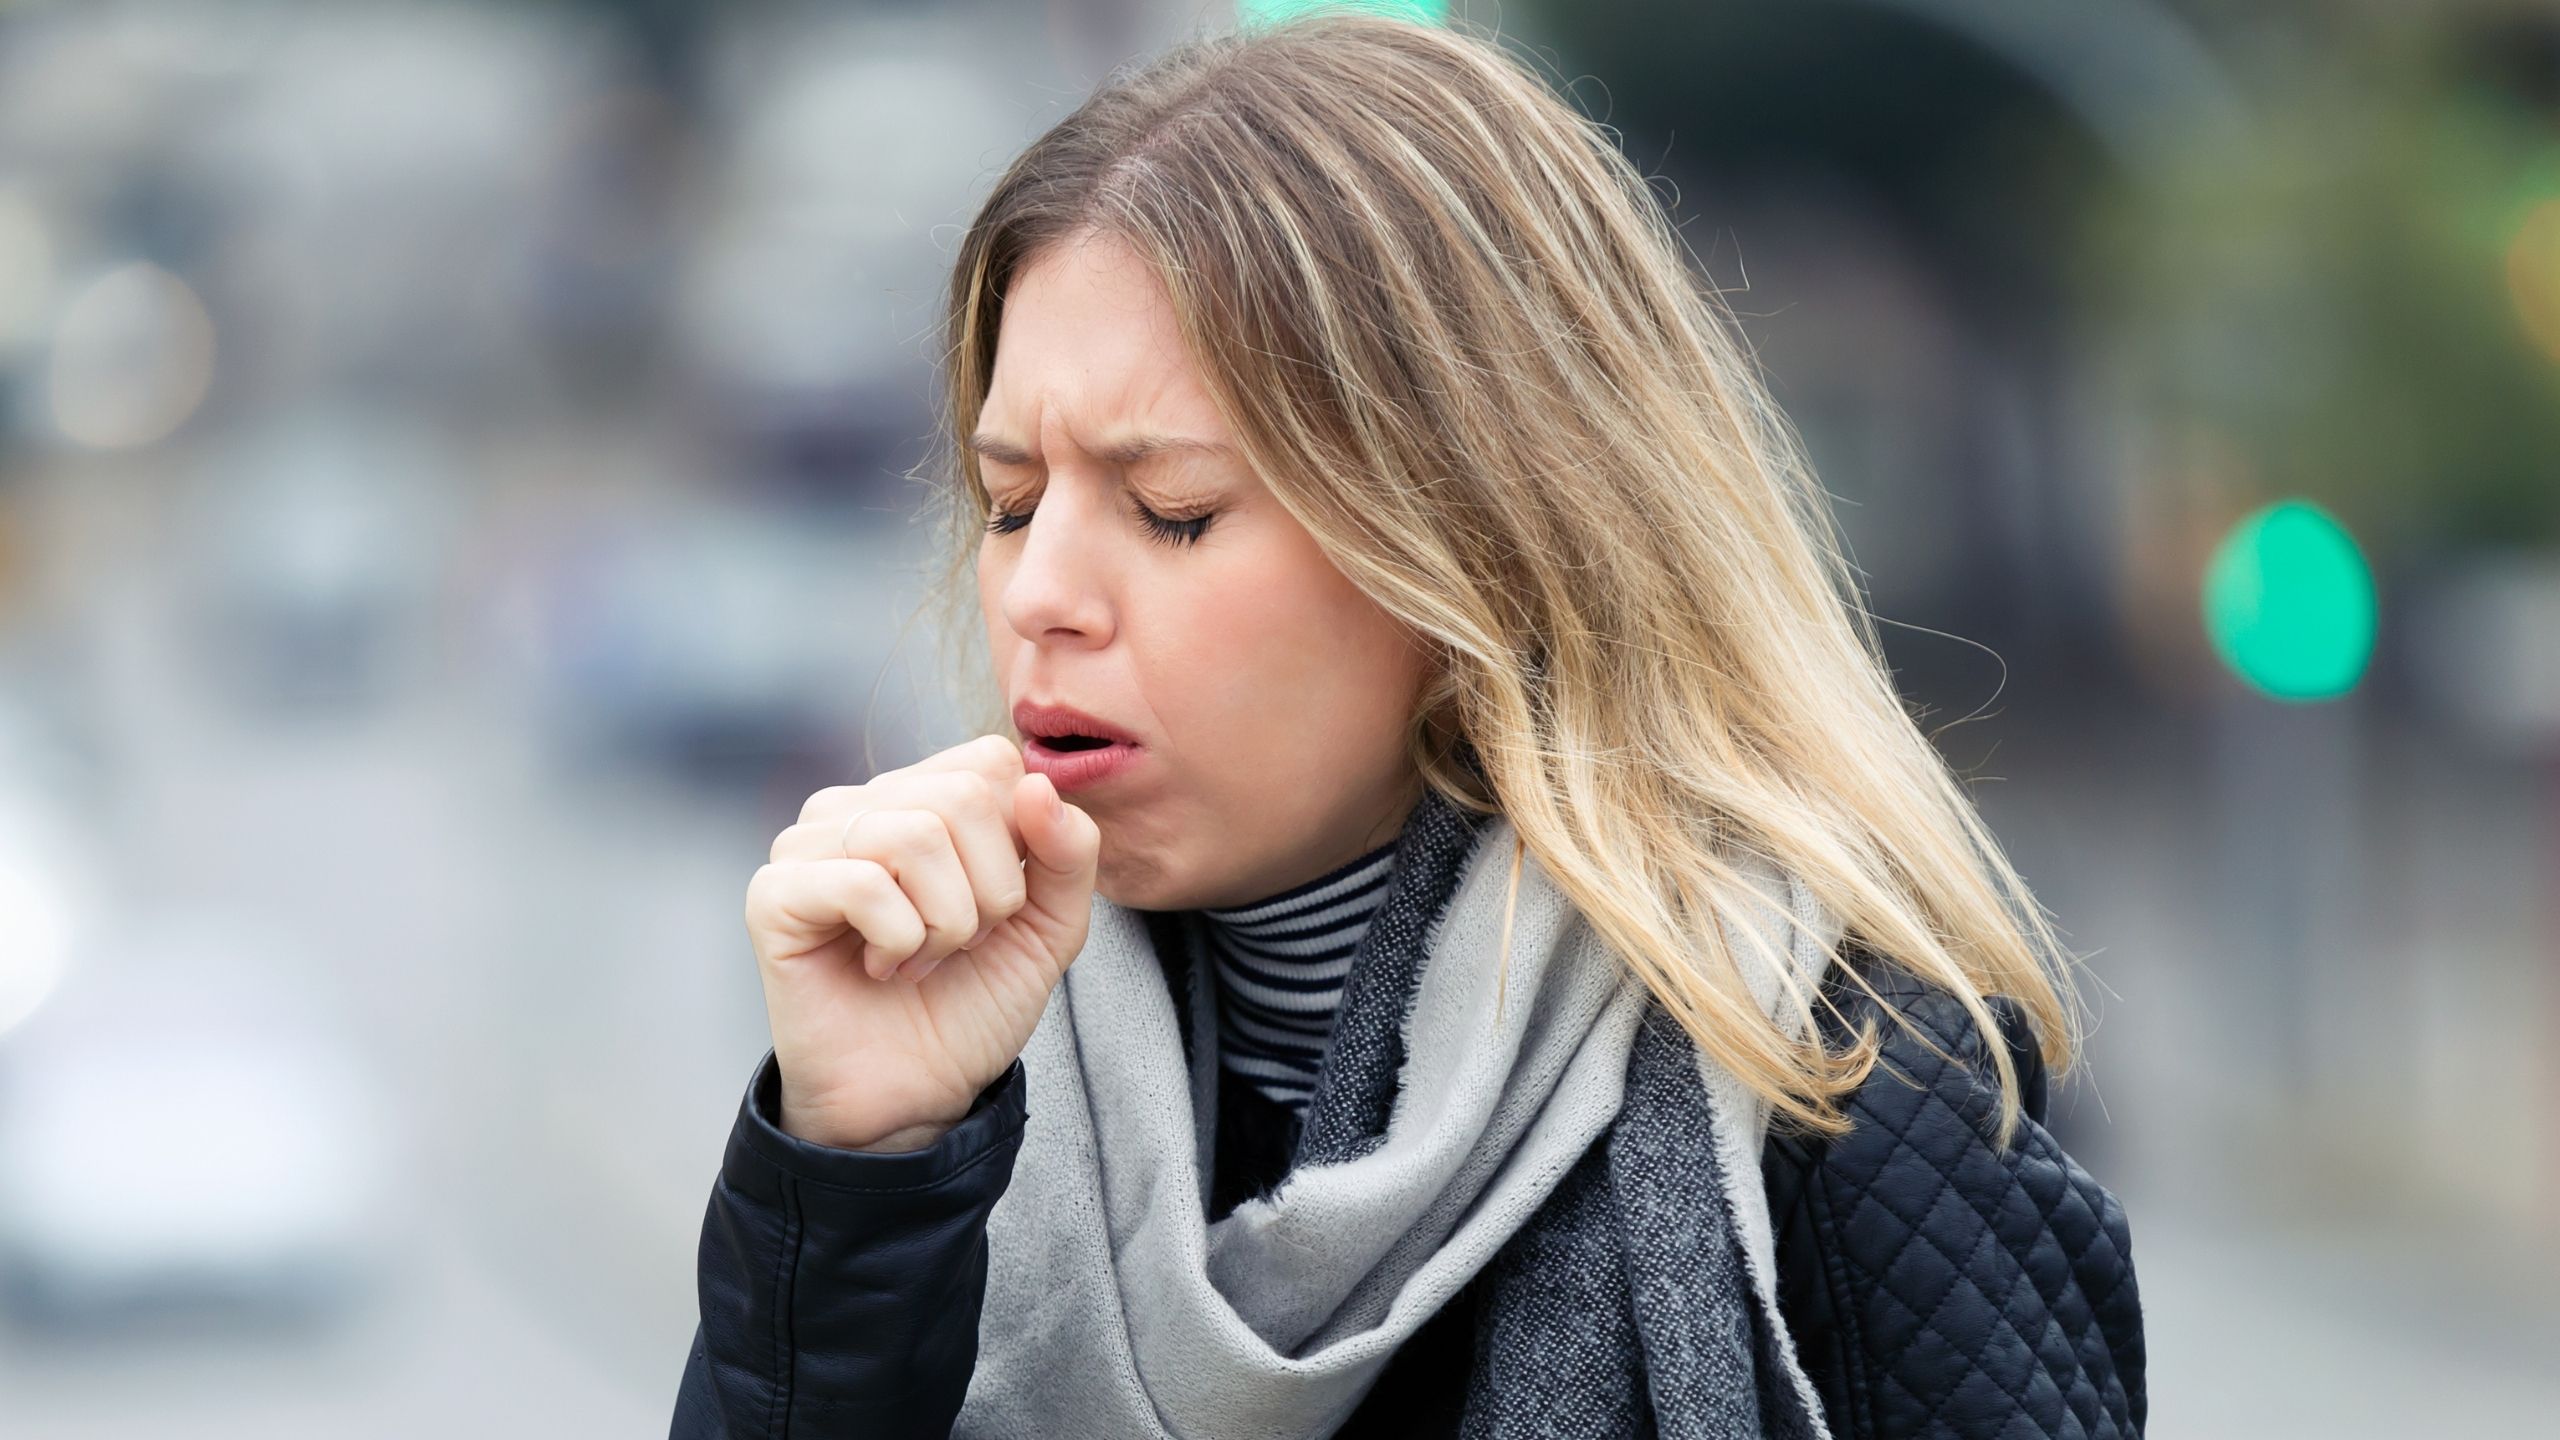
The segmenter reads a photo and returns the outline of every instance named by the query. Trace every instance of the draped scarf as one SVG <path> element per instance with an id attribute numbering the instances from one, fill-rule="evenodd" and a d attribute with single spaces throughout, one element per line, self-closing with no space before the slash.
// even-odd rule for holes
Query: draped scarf
<path id="1" fill-rule="evenodd" d="M 1331 1434 L 1358 1406 L 1395 1349 L 1472 1279 L 1486 1276 L 1462 1431 L 1469 1436 L 1826 1437 L 1818 1404 L 1777 1312 L 1773 1232 L 1758 1166 L 1767 1107 L 1694 1046 L 1498 817 L 1472 815 L 1426 789 L 1398 839 L 1397 878 L 1360 944 L 1289 1172 L 1273 1190 L 1208 1221 L 1218 1066 L 1215 986 L 1194 912 L 1138 912 L 1096 897 L 1088 940 L 1052 997 L 1024 1053 L 1029 1115 L 1011 1186 L 992 1212 L 979 1359 L 954 1436 L 1177 1440 L 1290 1440 Z M 1827 964 L 1838 929 L 1799 881 L 1758 860 L 1743 915 L 1720 917 L 1754 994 L 1774 1016 L 1787 981 L 1752 964 L 1740 926 L 1759 927 L 1809 988 Z"/>

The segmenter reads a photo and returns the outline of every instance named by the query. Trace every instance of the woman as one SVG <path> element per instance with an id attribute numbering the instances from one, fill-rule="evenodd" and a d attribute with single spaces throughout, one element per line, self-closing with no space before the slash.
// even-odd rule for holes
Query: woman
<path id="1" fill-rule="evenodd" d="M 902 770 L 812 795 L 746 893 L 775 1044 L 744 1098 L 701 1236 L 701 1321 L 673 1429 L 676 1436 L 2138 1435 L 2144 1418 L 2140 1316 L 2122 1211 L 2042 1130 L 2044 1076 L 2072 1058 L 2067 955 L 1892 688 L 1806 467 L 1641 179 L 1603 136 L 1487 40 L 1378 18 L 1337 15 L 1186 45 L 1109 84 L 1013 163 L 963 239 L 948 313 L 955 503 L 1000 701 L 985 735 Z"/>

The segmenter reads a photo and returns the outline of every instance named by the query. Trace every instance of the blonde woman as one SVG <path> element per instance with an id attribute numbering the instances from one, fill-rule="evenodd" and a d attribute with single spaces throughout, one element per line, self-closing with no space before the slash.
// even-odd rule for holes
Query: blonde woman
<path id="1" fill-rule="evenodd" d="M 676 1405 L 676 1437 L 2131 1436 L 2144 1422 L 2142 1329 L 2122 1210 L 2041 1128 L 2045 1079 L 2072 1059 L 2067 953 L 1896 695 L 1800 454 L 1641 179 L 1601 133 L 1483 36 L 1337 14 L 1188 44 L 1114 79 L 1013 162 L 963 238 L 948 313 L 955 596 L 972 568 L 990 689 L 984 735 L 907 768 L 813 795 L 746 890 L 774 1043 L 743 1099 L 700 1240 L 701 1326 Z"/>

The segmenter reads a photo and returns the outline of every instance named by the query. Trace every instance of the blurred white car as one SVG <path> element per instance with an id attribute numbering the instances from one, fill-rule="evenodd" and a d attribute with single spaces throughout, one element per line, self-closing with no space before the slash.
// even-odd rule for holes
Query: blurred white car
<path id="1" fill-rule="evenodd" d="M 329 1311 L 365 1288 L 385 1241 L 374 1222 L 384 1158 L 384 1114 L 355 1061 L 267 963 L 275 938 L 217 915 L 186 913 L 115 931 L 114 949 L 83 954 L 53 1000 L 0 1042 L 0 1302 L 32 1324 L 130 1323 L 208 1307 L 304 1314 Z"/>

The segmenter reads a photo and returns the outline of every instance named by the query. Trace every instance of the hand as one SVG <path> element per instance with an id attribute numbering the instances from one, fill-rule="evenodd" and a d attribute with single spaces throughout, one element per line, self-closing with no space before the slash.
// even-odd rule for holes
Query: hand
<path id="1" fill-rule="evenodd" d="M 966 1114 L 977 1096 L 1019 1056 L 1066 967 L 1082 949 L 1089 926 L 1100 842 L 1098 823 L 1060 798 L 1046 776 L 1026 772 L 1019 747 L 1006 736 L 990 733 L 859 785 L 824 788 L 807 799 L 798 822 L 781 832 L 747 889 L 745 916 L 763 983 L 781 1085 L 781 1128 L 802 1139 L 842 1148 L 882 1151 L 922 1149 Z"/>

